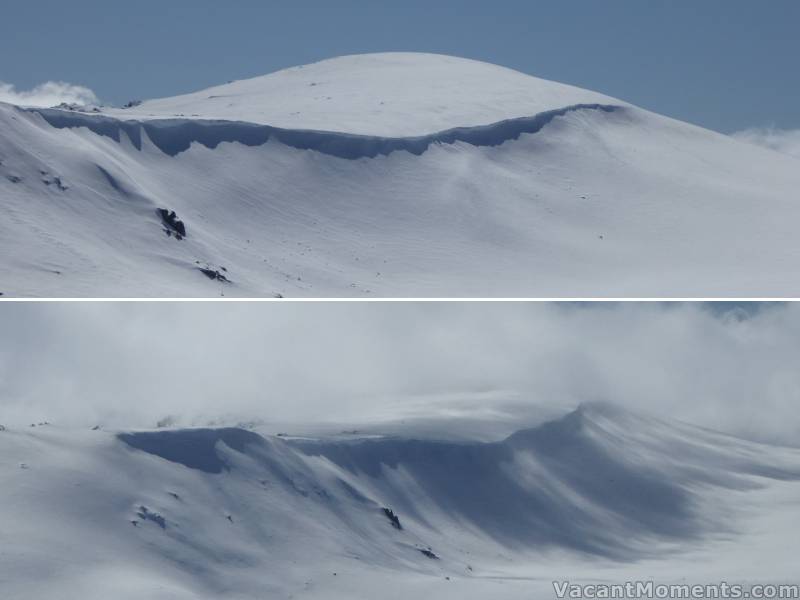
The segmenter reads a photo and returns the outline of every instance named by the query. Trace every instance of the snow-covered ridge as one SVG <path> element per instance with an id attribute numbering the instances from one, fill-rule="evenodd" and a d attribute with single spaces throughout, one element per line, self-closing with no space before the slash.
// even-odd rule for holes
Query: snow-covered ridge
<path id="1" fill-rule="evenodd" d="M 52 126 L 59 129 L 84 127 L 99 135 L 120 141 L 122 134 L 126 135 L 137 149 L 142 148 L 142 136 L 146 135 L 154 145 L 167 155 L 174 156 L 189 149 L 193 142 L 215 149 L 221 142 L 235 142 L 248 146 L 260 146 L 272 139 L 296 149 L 311 150 L 346 159 L 371 158 L 401 150 L 419 156 L 435 144 L 451 144 L 462 142 L 475 146 L 497 146 L 507 141 L 519 139 L 520 135 L 537 133 L 555 118 L 576 111 L 591 111 L 614 112 L 622 107 L 614 105 L 579 104 L 555 109 L 527 117 L 520 117 L 486 125 L 470 127 L 459 127 L 422 136 L 402 137 L 386 137 L 325 131 L 288 129 L 237 121 L 224 121 L 205 119 L 182 119 L 122 120 L 91 114 L 54 109 L 27 109 L 40 115 Z"/>
<path id="2" fill-rule="evenodd" d="M 222 142 L 236 142 L 249 146 L 260 146 L 272 138 L 293 148 L 316 151 L 348 159 L 386 155 L 401 149 L 419 156 L 435 143 L 452 144 L 460 141 L 476 146 L 496 146 L 525 134 L 538 132 L 553 119 L 574 111 L 597 110 L 608 112 L 627 106 L 621 101 L 578 88 L 536 78 L 503 67 L 455 57 L 417 53 L 387 53 L 339 57 L 174 98 L 146 101 L 124 109 L 104 109 L 98 112 L 63 109 L 27 109 L 41 115 L 53 128 L 85 128 L 118 141 L 123 132 L 139 150 L 144 134 L 162 151 L 173 156 L 188 149 L 194 141 L 212 149 Z"/>

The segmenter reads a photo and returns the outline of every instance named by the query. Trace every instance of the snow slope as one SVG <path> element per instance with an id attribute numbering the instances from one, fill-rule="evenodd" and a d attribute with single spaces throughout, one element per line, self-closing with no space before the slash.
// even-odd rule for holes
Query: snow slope
<path id="1" fill-rule="evenodd" d="M 473 61 L 425 54 L 381 54 L 334 59 L 176 98 L 150 101 L 129 109 L 28 109 L 0 104 L 0 292 L 8 296 L 541 296 L 800 296 L 798 243 L 800 171 L 797 159 L 654 114 L 601 95 Z M 156 210 L 174 211 L 188 233 L 180 241 Z"/>
<path id="2" fill-rule="evenodd" d="M 365 437 L 352 433 L 320 437 L 263 435 L 243 428 L 160 430 L 115 433 L 44 426 L 0 431 L 0 584 L 8 598 L 376 598 L 410 598 L 422 593 L 432 598 L 553 598 L 552 579 L 617 582 L 655 578 L 658 582 L 790 582 L 796 573 L 796 541 L 794 520 L 800 501 L 800 451 L 751 443 L 678 423 L 670 423 L 603 405 L 588 405 L 560 418 L 493 441 L 459 441 L 394 435 Z M 396 528 L 384 507 L 399 519 Z"/>

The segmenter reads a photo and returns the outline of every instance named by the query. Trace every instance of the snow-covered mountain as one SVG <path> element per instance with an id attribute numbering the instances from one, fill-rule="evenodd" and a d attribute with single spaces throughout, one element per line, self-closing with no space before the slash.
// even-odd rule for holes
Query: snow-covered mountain
<path id="1" fill-rule="evenodd" d="M 147 101 L 125 109 L 78 107 L 36 109 L 0 104 L 0 293 L 12 296 L 538 296 L 800 296 L 798 239 L 800 172 L 798 159 L 645 111 L 616 99 L 478 62 L 436 55 L 392 53 L 338 58 L 174 98 Z"/>
<path id="2" fill-rule="evenodd" d="M 276 435 L 240 428 L 128 431 L 80 430 L 42 425 L 0 431 L 0 587 L 7 598 L 249 598 L 553 598 L 552 580 L 624 582 L 653 578 L 660 583 L 787 582 L 796 574 L 796 516 L 800 501 L 800 451 L 752 443 L 691 426 L 627 412 L 607 405 L 588 405 L 564 416 L 494 440 L 469 441 L 427 435 L 347 431 L 320 436 L 289 430 Z"/>

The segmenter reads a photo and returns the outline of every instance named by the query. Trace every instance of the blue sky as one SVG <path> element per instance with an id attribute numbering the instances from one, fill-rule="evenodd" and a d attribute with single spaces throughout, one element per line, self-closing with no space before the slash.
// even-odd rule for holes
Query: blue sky
<path id="1" fill-rule="evenodd" d="M 52 79 L 88 86 L 105 102 L 119 104 L 133 98 L 168 96 L 337 55 L 381 51 L 423 51 L 458 55 L 508 66 L 535 75 L 600 91 L 668 115 L 725 132 L 760 126 L 800 128 L 800 0 L 426 0 L 297 0 L 282 2 L 263 0 L 70 0 L 28 0 L 4 4 L 0 24 L 0 80 L 23 90 Z"/>

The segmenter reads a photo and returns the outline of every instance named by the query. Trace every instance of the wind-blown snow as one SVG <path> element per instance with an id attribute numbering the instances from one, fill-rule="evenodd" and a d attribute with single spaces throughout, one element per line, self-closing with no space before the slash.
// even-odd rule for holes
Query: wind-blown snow
<path id="1" fill-rule="evenodd" d="M 800 171 L 794 158 L 653 114 L 606 97 L 473 61 L 419 54 L 390 54 L 342 58 L 229 85 L 236 97 L 225 101 L 201 94 L 111 111 L 27 110 L 0 104 L 0 253 L 0 292 L 7 296 L 557 296 L 790 296 L 800 294 L 798 243 Z M 174 211 L 187 231 L 180 241 L 157 210 Z M 301 110 L 296 118 L 286 111 L 290 105 Z"/>
<path id="2" fill-rule="evenodd" d="M 87 87 L 59 81 L 50 81 L 40 84 L 29 90 L 19 90 L 14 85 L 0 81 L 0 102 L 29 106 L 47 107 L 58 105 L 62 103 L 87 105 L 97 103 L 98 99 L 94 92 Z"/>
<path id="3" fill-rule="evenodd" d="M 8 597 L 153 598 L 409 598 L 424 590 L 432 598 L 552 597 L 552 579 L 617 582 L 654 578 L 661 583 L 787 582 L 795 575 L 797 543 L 792 525 L 800 498 L 800 451 L 756 444 L 686 425 L 666 422 L 604 405 L 587 405 L 565 416 L 493 441 L 417 438 L 414 433 L 364 436 L 354 431 L 314 438 L 292 431 L 275 436 L 239 428 L 113 432 L 64 429 L 50 425 L 0 431 L 0 583 Z"/>
<path id="4" fill-rule="evenodd" d="M 765 128 L 751 128 L 736 132 L 732 135 L 737 139 L 763 146 L 800 159 L 800 129 L 779 129 L 772 127 Z"/>

